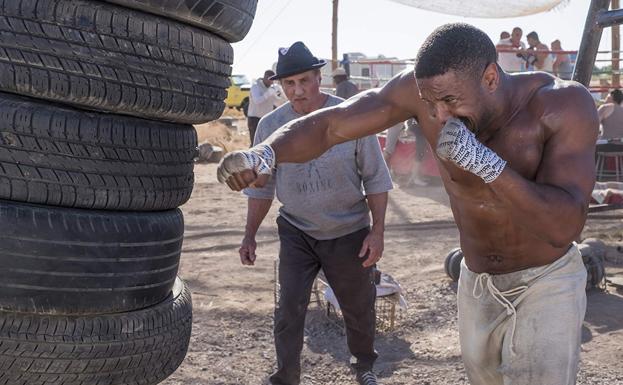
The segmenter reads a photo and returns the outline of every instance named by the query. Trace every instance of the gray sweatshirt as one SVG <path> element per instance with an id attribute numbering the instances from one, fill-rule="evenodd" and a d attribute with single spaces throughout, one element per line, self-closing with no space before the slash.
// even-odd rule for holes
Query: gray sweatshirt
<path id="1" fill-rule="evenodd" d="M 376 135 L 363 138 L 336 145 L 314 160 L 303 164 L 283 163 L 278 165 L 268 184 L 262 188 L 248 188 L 243 191 L 247 197 L 261 199 L 273 199 L 276 191 L 277 198 L 282 204 L 279 213 L 283 218 L 302 231 L 314 238 L 321 240 L 334 239 L 354 232 L 370 225 L 369 209 L 364 195 L 386 192 L 392 189 L 392 183 Z M 260 143 L 283 125 L 302 116 L 295 112 L 290 103 L 286 103 L 262 118 L 258 125 L 254 143 Z M 342 99 L 329 95 L 324 107 L 334 106 L 342 102 Z"/>

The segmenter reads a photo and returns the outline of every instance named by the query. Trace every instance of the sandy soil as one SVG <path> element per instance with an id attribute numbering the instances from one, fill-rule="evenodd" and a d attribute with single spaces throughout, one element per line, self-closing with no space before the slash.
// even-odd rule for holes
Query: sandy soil
<path id="1" fill-rule="evenodd" d="M 274 279 L 273 264 L 278 248 L 275 220 L 277 204 L 273 206 L 258 235 L 258 260 L 253 268 L 240 266 L 237 250 L 242 237 L 246 211 L 246 199 L 215 182 L 215 164 L 196 165 L 196 184 L 192 198 L 183 208 L 187 225 L 180 274 L 192 288 L 194 307 L 194 329 L 187 359 L 175 374 L 162 384 L 169 385 L 263 385 L 276 364 L 272 342 L 272 320 Z M 409 309 L 399 313 L 396 330 L 378 334 L 377 347 L 380 357 L 375 368 L 384 384 L 467 384 L 458 344 L 455 297 L 456 285 L 443 272 L 443 260 L 449 250 L 458 245 L 458 235 L 442 186 L 411 188 L 391 191 L 388 212 L 385 252 L 379 268 L 393 276 L 403 285 Z M 609 285 L 605 292 L 589 290 L 587 315 L 584 323 L 580 384 L 623 384 L 623 291 Z M 313 303 L 308 313 L 302 364 L 304 385 L 356 384 L 348 370 L 348 354 L 342 329 L 326 317 L 323 306 Z M 612 258 L 619 257 L 614 247 L 623 243 L 621 219 L 589 220 L 583 237 L 597 236 L 608 241 Z M 607 270 L 609 277 L 623 278 L 623 264 L 608 263 Z M 235 132 L 243 134 L 242 122 Z"/>

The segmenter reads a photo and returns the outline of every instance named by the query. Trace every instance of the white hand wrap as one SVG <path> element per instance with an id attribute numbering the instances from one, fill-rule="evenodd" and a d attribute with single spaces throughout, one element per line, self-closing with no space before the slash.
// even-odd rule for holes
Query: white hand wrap
<path id="1" fill-rule="evenodd" d="M 482 144 L 468 128 L 464 124 L 461 120 L 453 118 L 447 121 L 440 133 L 436 150 L 437 155 L 443 159 L 451 161 L 461 168 L 474 174 L 481 178 L 487 183 L 493 182 L 502 172 L 506 165 L 506 161 L 499 157 L 494 151 Z"/>
<path id="2" fill-rule="evenodd" d="M 259 144 L 245 151 L 235 151 L 230 153 L 225 156 L 219 165 L 217 173 L 217 178 L 220 183 L 224 183 L 232 174 L 241 172 L 245 170 L 252 170 L 258 175 L 264 174 L 271 175 L 275 164 L 275 156 L 274 151 L 268 144 Z"/>

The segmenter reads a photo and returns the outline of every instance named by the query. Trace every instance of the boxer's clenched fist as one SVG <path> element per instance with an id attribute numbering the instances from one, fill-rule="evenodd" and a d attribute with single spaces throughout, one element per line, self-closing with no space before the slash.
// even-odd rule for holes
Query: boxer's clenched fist
<path id="1" fill-rule="evenodd" d="M 453 118 L 447 121 L 440 133 L 437 145 L 436 152 L 440 158 L 451 161 L 459 167 L 480 177 L 487 183 L 494 181 L 502 172 L 507 163 L 492 150 L 477 140 L 475 136 L 465 125 L 461 120 Z"/>
<path id="2" fill-rule="evenodd" d="M 235 151 L 227 154 L 221 161 L 217 170 L 217 178 L 220 183 L 226 183 L 232 190 L 239 191 L 249 186 L 262 187 L 266 182 L 270 176 L 275 165 L 275 155 L 273 149 L 268 145 L 264 144 L 260 144 L 244 151 Z"/>

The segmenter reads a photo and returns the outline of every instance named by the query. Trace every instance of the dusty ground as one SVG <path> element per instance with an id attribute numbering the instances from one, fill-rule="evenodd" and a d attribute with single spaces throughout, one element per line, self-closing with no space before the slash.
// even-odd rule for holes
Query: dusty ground
<path id="1" fill-rule="evenodd" d="M 258 234 L 259 251 L 255 267 L 240 266 L 237 250 L 242 237 L 247 204 L 241 195 L 230 192 L 215 182 L 215 164 L 196 165 L 196 186 L 191 200 L 183 207 L 186 223 L 186 234 L 180 274 L 192 288 L 194 307 L 194 328 L 188 356 L 178 371 L 162 384 L 169 385 L 263 385 L 275 362 L 272 338 L 273 289 L 274 285 L 273 263 L 278 247 L 275 221 L 276 203 Z M 380 334 L 377 339 L 377 349 L 380 355 L 376 368 L 384 384 L 467 384 L 458 346 L 455 297 L 456 286 L 443 272 L 443 261 L 447 252 L 458 245 L 458 236 L 443 189 L 439 185 L 412 189 L 397 189 L 391 192 L 388 213 L 385 252 L 380 269 L 393 275 L 403 286 L 409 309 L 400 313 L 396 330 Z M 588 308 L 584 328 L 579 384 L 623 384 L 623 292 L 610 285 L 606 292 L 593 290 L 588 293 Z M 312 303 L 308 315 L 302 363 L 304 374 L 303 384 L 355 384 L 347 369 L 348 355 L 342 330 L 325 317 L 323 308 Z M 623 242 L 620 219 L 595 220 L 590 219 L 583 236 L 600 236 L 614 246 Z M 623 277 L 623 264 L 609 263 L 607 271 L 610 277 Z M 609 252 L 615 258 L 617 253 L 613 246 Z M 241 126 L 236 132 L 242 135 L 245 128 Z"/>

